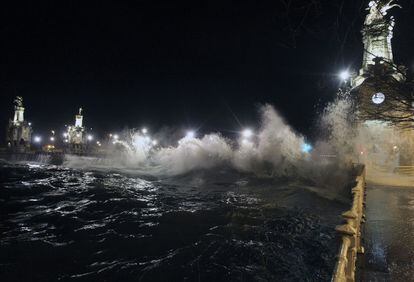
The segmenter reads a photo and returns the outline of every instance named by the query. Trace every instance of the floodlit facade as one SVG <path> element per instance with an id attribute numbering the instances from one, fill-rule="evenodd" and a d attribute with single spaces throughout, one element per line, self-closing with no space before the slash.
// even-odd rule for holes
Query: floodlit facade
<path id="1" fill-rule="evenodd" d="M 71 126 L 68 126 L 67 137 L 67 139 L 65 139 L 65 142 L 68 143 L 70 151 L 76 153 L 81 153 L 83 150 L 85 142 L 85 129 L 83 125 L 83 121 L 82 108 L 80 108 L 78 113 L 75 117 L 75 125 Z"/>
<path id="2" fill-rule="evenodd" d="M 17 96 L 14 101 L 14 118 L 9 120 L 9 124 L 7 130 L 6 141 L 9 148 L 14 149 L 19 151 L 23 151 L 30 148 L 32 132 L 31 124 L 24 119 L 24 113 L 25 109 L 23 105 L 23 97 Z"/>
<path id="3" fill-rule="evenodd" d="M 358 115 L 361 121 L 361 125 L 367 132 L 371 132 L 372 136 L 379 135 L 372 138 L 372 142 L 364 145 L 369 152 L 371 159 L 377 165 L 390 164 L 393 158 L 394 167 L 413 164 L 414 138 L 414 132 L 409 124 L 406 129 L 394 128 L 380 118 L 384 116 L 401 116 L 405 114 L 402 105 L 405 101 L 397 97 L 406 90 L 406 67 L 401 65 L 397 66 L 394 62 L 392 46 L 393 29 L 396 23 L 392 16 L 386 17 L 389 9 L 400 6 L 389 1 L 369 1 L 368 11 L 362 31 L 362 36 L 364 48 L 362 66 L 358 74 L 351 77 L 350 86 L 350 91 L 355 99 Z M 382 156 L 387 156 L 387 160 L 379 160 Z"/>
<path id="4" fill-rule="evenodd" d="M 364 22 L 364 26 L 361 31 L 364 48 L 362 66 L 357 76 L 352 79 L 352 87 L 357 87 L 360 85 L 371 75 L 376 62 L 383 64 L 386 68 L 390 68 L 391 76 L 396 80 L 400 82 L 404 80 L 404 66 L 395 67 L 394 63 L 392 47 L 393 30 L 395 25 L 395 21 L 393 17 L 386 17 L 388 10 L 394 7 L 401 7 L 396 4 L 385 3 L 377 0 L 378 1 L 370 1 L 367 9 L 369 12 L 366 17 Z M 381 61 L 376 60 L 381 57 Z"/>

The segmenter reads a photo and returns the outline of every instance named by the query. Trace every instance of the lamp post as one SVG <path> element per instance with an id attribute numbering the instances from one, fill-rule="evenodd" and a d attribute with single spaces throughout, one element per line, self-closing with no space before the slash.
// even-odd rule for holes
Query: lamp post
<path id="1" fill-rule="evenodd" d="M 351 84 L 352 76 L 352 75 L 349 70 L 342 70 L 338 75 L 340 82 L 339 93 L 338 91 L 339 96 L 343 96 L 344 97 L 348 96 L 351 92 L 352 88 L 352 82 Z"/>

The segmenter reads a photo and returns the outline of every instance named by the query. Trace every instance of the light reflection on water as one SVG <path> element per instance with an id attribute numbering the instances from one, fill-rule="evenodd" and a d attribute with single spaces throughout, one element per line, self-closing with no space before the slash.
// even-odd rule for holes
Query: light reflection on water
<path id="1" fill-rule="evenodd" d="M 104 279 L 114 281 L 184 281 L 203 280 L 224 281 L 257 280 L 329 280 L 332 270 L 336 243 L 333 232 L 338 216 L 325 217 L 315 210 L 313 214 L 304 205 L 317 206 L 327 214 L 338 215 L 345 209 L 345 205 L 334 201 L 329 201 L 309 192 L 273 182 L 252 187 L 249 177 L 230 172 L 235 175 L 223 181 L 214 177 L 200 181 L 205 175 L 189 175 L 177 178 L 159 180 L 116 173 L 83 171 L 50 166 L 2 164 L 0 178 L 2 185 L 0 194 L 1 220 L 0 277 L 2 281 L 22 280 L 53 281 L 100 281 Z M 304 199 L 300 207 L 296 199 L 300 197 Z M 283 207 L 279 206 L 277 202 L 284 202 Z"/>

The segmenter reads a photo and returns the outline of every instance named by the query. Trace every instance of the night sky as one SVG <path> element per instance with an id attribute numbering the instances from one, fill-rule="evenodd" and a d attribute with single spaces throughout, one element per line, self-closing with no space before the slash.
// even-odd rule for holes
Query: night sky
<path id="1" fill-rule="evenodd" d="M 0 89 L 1 93 L 0 126 L 5 128 L 12 113 L 13 96 L 23 96 L 26 108 L 25 118 L 33 122 L 35 133 L 50 129 L 61 130 L 65 124 L 71 124 L 79 107 L 83 106 L 86 125 L 101 133 L 129 127 L 147 126 L 155 131 L 164 126 L 179 128 L 197 128 L 202 133 L 213 131 L 231 132 L 245 126 L 258 126 L 258 109 L 260 104 L 267 103 L 273 104 L 296 130 L 310 136 L 316 116 L 327 102 L 333 99 L 338 83 L 336 75 L 340 70 L 348 67 L 359 69 L 362 56 L 362 47 L 360 31 L 365 14 L 366 1 L 333 0 L 215 1 L 140 1 L 34 1 L 30 4 L 17 3 L 13 8 L 2 3 L 0 18 Z M 391 10 L 396 19 L 393 44 L 396 61 L 412 68 L 414 61 L 414 10 L 412 1 L 398 1 L 405 8 Z M 2 139 L 6 130 L 0 130 Z"/>

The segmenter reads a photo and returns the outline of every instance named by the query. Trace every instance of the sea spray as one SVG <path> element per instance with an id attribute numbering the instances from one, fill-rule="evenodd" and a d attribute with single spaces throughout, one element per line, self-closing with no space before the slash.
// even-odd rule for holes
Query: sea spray
<path id="1" fill-rule="evenodd" d="M 185 137 L 179 141 L 177 147 L 173 147 L 161 148 L 155 152 L 151 158 L 151 162 L 157 169 L 159 174 L 174 175 L 185 173 L 189 171 L 201 169 L 209 169 L 230 162 L 233 156 L 233 152 L 229 141 L 218 134 L 209 134 L 204 136 L 200 139 L 192 137 Z"/>
<path id="2" fill-rule="evenodd" d="M 321 130 L 329 131 L 328 138 L 317 141 L 312 152 L 302 151 L 306 140 L 303 136 L 295 132 L 284 120 L 271 105 L 265 105 L 260 108 L 261 125 L 254 135 L 247 139 L 231 140 L 217 133 L 212 133 L 199 137 L 187 136 L 177 141 L 176 145 L 165 146 L 155 145 L 149 135 L 134 130 L 126 132 L 111 148 L 110 153 L 107 157 L 108 161 L 98 163 L 100 168 L 121 169 L 143 173 L 158 177 L 165 177 L 188 173 L 192 171 L 214 169 L 225 166 L 246 173 L 252 173 L 258 176 L 301 178 L 306 179 L 315 178 L 314 182 L 322 183 L 325 176 L 331 170 L 338 170 L 342 165 L 353 145 L 348 143 L 353 141 L 353 124 L 348 121 L 347 112 L 351 107 L 348 101 L 338 100 L 327 108 L 321 119 Z M 71 167 L 74 163 L 78 167 L 80 162 L 69 161 L 65 164 Z M 331 159 L 322 157 L 333 152 L 336 158 Z M 81 167 L 97 165 L 89 163 L 81 165 Z"/>
<path id="3" fill-rule="evenodd" d="M 254 172 L 257 174 L 285 175 L 290 173 L 299 163 L 305 160 L 305 153 L 301 151 L 301 145 L 304 144 L 304 138 L 296 133 L 287 125 L 279 114 L 275 111 L 273 107 L 269 105 L 265 105 L 261 109 L 262 125 L 255 142 L 241 142 L 240 148 L 235 151 L 233 159 L 233 163 L 236 168 L 246 171 Z"/>

